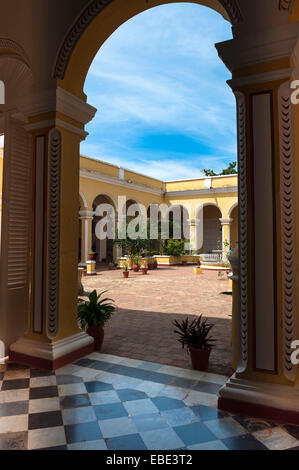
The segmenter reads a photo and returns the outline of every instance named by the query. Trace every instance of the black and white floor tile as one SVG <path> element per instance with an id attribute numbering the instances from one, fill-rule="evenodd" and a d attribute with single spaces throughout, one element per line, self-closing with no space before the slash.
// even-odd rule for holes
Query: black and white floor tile
<path id="1" fill-rule="evenodd" d="M 0 450 L 39 450 L 174 450 L 178 449 L 199 450 L 278 450 L 290 449 L 299 450 L 299 427 L 275 425 L 269 422 L 231 415 L 217 410 L 217 393 L 227 378 L 221 376 L 97 353 L 92 354 L 53 373 L 8 363 L 5 371 L 0 372 Z"/>

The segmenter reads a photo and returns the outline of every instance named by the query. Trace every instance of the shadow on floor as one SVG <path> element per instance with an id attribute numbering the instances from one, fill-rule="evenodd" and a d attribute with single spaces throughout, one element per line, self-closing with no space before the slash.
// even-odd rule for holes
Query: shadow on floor
<path id="1" fill-rule="evenodd" d="M 173 320 L 183 318 L 185 314 L 177 313 L 173 314 L 162 312 L 152 312 L 119 308 L 118 312 L 114 315 L 105 329 L 105 341 L 101 352 L 114 355 L 186 368 L 191 368 L 190 359 L 186 350 L 183 350 L 174 333 Z M 214 317 L 210 321 L 216 325 L 212 330 L 214 339 L 218 340 L 212 353 L 210 359 L 209 371 L 219 374 L 226 375 L 230 375 L 231 363 L 231 318 L 226 319 Z M 196 318 L 196 315 L 189 315 L 190 318 Z"/>

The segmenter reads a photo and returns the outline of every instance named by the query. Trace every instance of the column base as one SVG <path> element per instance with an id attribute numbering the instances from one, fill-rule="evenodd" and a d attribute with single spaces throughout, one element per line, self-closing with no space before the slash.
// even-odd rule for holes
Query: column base
<path id="1" fill-rule="evenodd" d="M 11 345 L 9 355 L 10 360 L 34 367 L 50 370 L 56 370 L 63 366 L 89 354 L 94 351 L 94 339 L 83 332 L 53 343 L 43 343 L 39 341 L 31 340 L 24 338 L 19 339 L 19 340 Z"/>
<path id="2" fill-rule="evenodd" d="M 285 424 L 299 425 L 299 388 L 295 386 L 288 386 L 258 382 L 253 382 L 246 380 L 236 378 L 235 373 L 224 386 L 219 391 L 218 407 L 222 410 L 251 417 L 266 419 Z"/>

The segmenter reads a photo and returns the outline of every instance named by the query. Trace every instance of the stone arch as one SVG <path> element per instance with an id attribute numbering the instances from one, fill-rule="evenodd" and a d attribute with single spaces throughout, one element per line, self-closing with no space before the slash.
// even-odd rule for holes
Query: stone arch
<path id="1" fill-rule="evenodd" d="M 230 209 L 229 208 L 228 217 L 230 218 L 232 213 L 236 207 L 239 207 L 237 206 L 239 205 L 237 201 L 236 203 L 232 205 Z"/>
<path id="2" fill-rule="evenodd" d="M 91 64 L 95 56 L 103 44 L 113 33 L 117 28 L 130 19 L 139 14 L 151 8 L 170 3 L 178 3 L 178 1 L 162 0 L 152 0 L 151 5 L 137 0 L 130 0 L 124 3 L 122 0 L 91 0 L 88 5 L 81 13 L 70 29 L 59 49 L 54 66 L 53 75 L 58 81 L 59 86 L 65 88 L 72 93 L 81 98 L 86 98 L 83 91 L 85 79 Z M 234 25 L 242 22 L 242 14 L 239 5 L 238 0 L 187 0 L 188 3 L 193 3 L 209 7 L 222 15 L 224 19 L 229 21 Z M 109 15 L 109 22 L 104 21 Z"/>
<path id="3" fill-rule="evenodd" d="M 111 205 L 113 209 L 114 214 L 118 213 L 117 212 L 117 204 L 113 197 L 109 194 L 105 193 L 100 193 L 94 198 L 92 206 L 93 210 L 95 213 L 92 224 L 92 248 L 96 255 L 96 261 L 100 263 L 101 262 L 106 262 L 114 260 L 114 247 L 113 240 L 108 238 L 104 240 L 99 240 L 96 236 L 96 224 L 105 216 L 100 216 L 96 214 L 97 207 L 102 203 Z"/>
<path id="4" fill-rule="evenodd" d="M 87 209 L 88 207 L 87 199 L 86 198 L 82 191 L 80 191 L 79 194 L 79 201 L 81 209 Z"/>

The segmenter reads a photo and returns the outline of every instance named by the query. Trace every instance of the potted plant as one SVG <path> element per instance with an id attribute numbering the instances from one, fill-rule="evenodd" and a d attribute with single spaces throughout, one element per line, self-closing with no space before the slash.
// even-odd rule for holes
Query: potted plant
<path id="1" fill-rule="evenodd" d="M 140 268 L 140 257 L 136 255 L 132 257 L 132 268 L 134 272 L 139 272 Z"/>
<path id="2" fill-rule="evenodd" d="M 95 260 L 94 259 L 95 252 L 91 250 L 88 252 L 88 259 L 91 261 Z"/>
<path id="3" fill-rule="evenodd" d="M 179 335 L 179 341 L 182 345 L 183 349 L 186 345 L 188 353 L 190 353 L 193 369 L 198 370 L 205 370 L 208 368 L 209 358 L 215 340 L 210 336 L 210 332 L 214 325 L 207 322 L 208 320 L 200 315 L 198 318 L 191 321 L 187 318 L 179 321 L 175 320 L 174 323 L 176 329 L 174 333 Z"/>
<path id="4" fill-rule="evenodd" d="M 142 269 L 141 270 L 143 275 L 147 275 L 148 269 L 149 268 L 144 266 L 140 268 Z"/>
<path id="5" fill-rule="evenodd" d="M 104 338 L 104 327 L 112 315 L 117 310 L 113 300 L 109 298 L 102 298 L 106 291 L 99 294 L 95 290 L 90 293 L 85 294 L 88 300 L 78 298 L 78 316 L 80 327 L 87 332 L 87 334 L 93 337 L 96 350 L 100 350 L 102 346 Z"/>
<path id="6" fill-rule="evenodd" d="M 115 264 L 112 262 L 110 262 L 108 266 L 109 268 L 109 270 L 114 270 L 115 268 Z"/>
<path id="7" fill-rule="evenodd" d="M 129 268 L 128 263 L 124 263 L 123 268 L 123 276 L 126 280 L 129 276 Z"/>
<path id="8" fill-rule="evenodd" d="M 156 259 L 155 258 L 153 265 L 154 265 L 154 269 L 158 269 L 158 263 Z"/>

